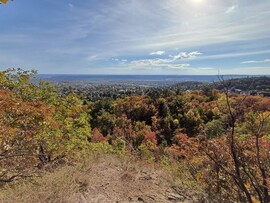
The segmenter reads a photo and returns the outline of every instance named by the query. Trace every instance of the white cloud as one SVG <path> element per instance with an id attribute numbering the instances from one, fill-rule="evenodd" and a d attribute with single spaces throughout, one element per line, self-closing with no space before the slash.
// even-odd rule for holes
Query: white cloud
<path id="1" fill-rule="evenodd" d="M 175 62 L 176 59 L 177 60 L 192 59 L 197 57 L 198 56 L 202 55 L 202 53 L 197 51 L 193 51 L 195 52 L 188 52 L 190 53 L 185 52 L 181 52 L 178 54 L 173 56 L 172 54 L 171 56 Z"/>
<path id="2" fill-rule="evenodd" d="M 156 52 L 152 52 L 148 55 L 161 55 L 165 54 L 165 51 L 154 51 Z"/>
<path id="3" fill-rule="evenodd" d="M 258 61 L 260 60 L 256 61 L 254 60 L 248 61 L 244 61 L 240 63 L 244 64 L 248 64 L 261 63 L 269 63 L 270 61 L 270 59 L 264 59 L 266 60 L 262 60 Z"/>
<path id="4" fill-rule="evenodd" d="M 234 12 L 235 12 L 235 11 L 238 7 L 238 5 L 234 5 L 228 8 L 227 9 L 225 12 L 226 14 L 230 14 Z"/>
<path id="5" fill-rule="evenodd" d="M 191 65 L 189 64 L 170 64 L 168 65 L 167 63 L 166 67 L 165 65 L 163 69 L 180 69 L 181 70 L 186 69 L 191 67 Z"/>
<path id="6" fill-rule="evenodd" d="M 118 62 L 120 66 L 124 67 L 128 67 L 132 69 L 155 69 L 169 70 L 178 69 L 178 70 L 181 69 L 181 70 L 186 69 L 191 67 L 191 65 L 187 63 L 175 63 L 173 59 L 166 59 L 156 58 L 154 59 L 142 59 L 129 61 L 125 60 L 119 60 Z"/>
<path id="7" fill-rule="evenodd" d="M 112 58 L 111 60 L 119 64 L 120 65 L 124 65 L 129 61 L 126 59 Z"/>
<path id="8" fill-rule="evenodd" d="M 191 65 L 187 63 L 177 63 L 177 61 L 182 60 L 193 59 L 200 55 L 202 55 L 202 53 L 197 51 L 192 51 L 194 52 L 181 52 L 176 55 L 171 55 L 167 58 L 142 59 L 134 60 L 129 61 L 125 59 L 120 59 L 112 58 L 112 60 L 118 62 L 119 65 L 123 67 L 137 68 L 156 69 L 163 69 L 163 70 L 167 69 L 171 69 L 171 70 L 175 69 L 179 69 L 183 70 L 184 69 L 191 68 Z M 165 51 L 157 51 L 160 52 L 164 52 L 165 54 Z"/>

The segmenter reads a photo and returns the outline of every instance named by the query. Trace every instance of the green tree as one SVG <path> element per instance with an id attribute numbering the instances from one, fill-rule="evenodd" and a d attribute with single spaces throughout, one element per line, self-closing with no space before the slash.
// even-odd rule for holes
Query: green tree
<path id="1" fill-rule="evenodd" d="M 220 120 L 213 120 L 209 122 L 206 125 L 205 133 L 207 138 L 214 138 L 225 134 L 225 132 L 226 132 L 222 123 Z"/>

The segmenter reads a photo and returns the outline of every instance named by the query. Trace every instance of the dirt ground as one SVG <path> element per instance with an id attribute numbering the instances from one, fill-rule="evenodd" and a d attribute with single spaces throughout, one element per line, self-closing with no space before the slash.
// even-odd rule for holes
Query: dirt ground
<path id="1" fill-rule="evenodd" d="M 79 177 L 78 181 L 81 185 L 80 194 L 76 194 L 71 200 L 71 202 L 90 203 L 143 203 L 156 203 L 158 202 L 163 203 L 182 202 L 186 203 L 195 202 L 192 198 L 182 194 L 178 194 L 172 187 L 173 180 L 171 176 L 162 170 L 156 168 L 152 165 L 142 165 L 138 163 L 135 163 L 131 160 L 124 160 L 107 157 L 101 159 L 86 171 L 89 176 Z"/>
<path id="2" fill-rule="evenodd" d="M 133 156 L 103 155 L 98 157 L 90 157 L 82 158 L 81 162 L 74 164 L 66 164 L 51 172 L 46 172 L 44 176 L 34 180 L 18 183 L 14 185 L 6 186 L 0 193 L 0 203 L 12 203 L 16 202 L 21 203 L 188 203 L 199 202 L 197 203 L 210 202 L 203 200 L 206 198 L 197 198 L 198 194 L 195 188 L 184 189 L 183 186 L 178 185 L 176 179 L 168 171 L 153 163 L 136 159 Z"/>

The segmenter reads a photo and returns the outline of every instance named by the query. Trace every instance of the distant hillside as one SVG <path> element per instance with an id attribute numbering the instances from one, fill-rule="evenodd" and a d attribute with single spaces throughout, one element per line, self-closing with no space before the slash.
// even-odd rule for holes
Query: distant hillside
<path id="1" fill-rule="evenodd" d="M 268 76 L 262 76 L 258 77 L 251 77 L 239 78 L 227 79 L 226 80 L 227 76 L 223 82 L 221 77 L 220 81 L 214 82 L 213 83 L 207 82 L 195 82 L 197 81 L 182 82 L 175 84 L 171 86 L 173 89 L 176 89 L 191 90 L 198 89 L 196 90 L 203 89 L 206 87 L 214 88 L 219 90 L 223 90 L 226 86 L 229 90 L 237 92 L 249 91 L 262 92 L 270 92 L 270 77 Z"/>
<path id="2" fill-rule="evenodd" d="M 171 86 L 172 89 L 176 89 L 189 90 L 196 90 L 201 89 L 205 86 L 211 83 L 207 82 L 203 82 L 195 81 L 187 81 L 185 82 L 180 82 Z"/>
<path id="3" fill-rule="evenodd" d="M 223 82 L 219 82 L 214 84 L 217 89 L 222 89 L 224 88 L 224 84 L 229 87 L 233 89 L 240 89 L 244 91 L 254 90 L 261 91 L 270 91 L 270 77 L 264 76 L 260 77 L 252 77 L 233 79 L 226 80 Z"/>

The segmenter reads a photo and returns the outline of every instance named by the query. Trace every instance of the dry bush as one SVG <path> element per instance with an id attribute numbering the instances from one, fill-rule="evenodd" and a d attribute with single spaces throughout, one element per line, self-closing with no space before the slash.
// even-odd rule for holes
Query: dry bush
<path id="1" fill-rule="evenodd" d="M 98 143 L 90 145 L 89 149 L 86 150 L 78 154 L 73 160 L 69 160 L 65 165 L 60 166 L 56 169 L 48 171 L 44 171 L 44 174 L 40 177 L 39 177 L 17 181 L 5 185 L 1 188 L 0 195 L 0 203 L 15 203 L 13 202 L 22 203 L 28 203 L 67 202 L 77 202 L 80 195 L 84 193 L 89 184 L 89 180 L 91 177 L 91 173 L 89 173 L 94 165 L 99 160 L 101 156 L 106 157 L 108 153 L 111 153 L 111 148 L 105 144 Z"/>
<path id="2" fill-rule="evenodd" d="M 79 184 L 76 179 L 80 175 L 76 168 L 72 167 L 63 167 L 52 173 L 48 173 L 41 178 L 36 179 L 29 182 L 23 182 L 18 185 L 8 185 L 2 190 L 0 200 L 4 203 L 12 203 L 17 202 L 26 203 L 61 202 L 68 202 L 72 199 L 71 195 L 77 193 L 79 189 Z"/>

